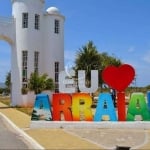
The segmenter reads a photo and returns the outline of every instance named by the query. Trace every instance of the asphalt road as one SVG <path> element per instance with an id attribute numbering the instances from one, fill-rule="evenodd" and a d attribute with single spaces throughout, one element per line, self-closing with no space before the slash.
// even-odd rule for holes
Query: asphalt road
<path id="1" fill-rule="evenodd" d="M 11 149 L 15 150 L 19 150 L 23 149 L 24 150 L 29 149 L 29 147 L 25 142 L 24 140 L 23 142 L 23 137 L 14 131 L 13 130 L 10 126 L 11 125 L 9 125 L 3 120 L 1 116 L 0 117 L 0 150 L 8 149 L 11 150 Z"/>

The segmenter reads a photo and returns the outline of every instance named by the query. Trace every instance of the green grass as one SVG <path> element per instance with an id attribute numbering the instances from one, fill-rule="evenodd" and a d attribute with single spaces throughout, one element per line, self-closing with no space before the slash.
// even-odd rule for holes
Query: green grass
<path id="1" fill-rule="evenodd" d="M 14 108 L 30 116 L 31 116 L 33 109 L 34 108 L 29 108 L 25 107 L 16 106 L 11 108 Z M 12 107 L 10 105 L 10 98 L 8 97 L 4 97 L 0 96 L 0 102 L 7 105 L 8 107 Z"/>
<path id="2" fill-rule="evenodd" d="M 4 97 L 0 96 L 0 102 L 2 102 L 2 103 L 7 105 L 10 106 L 10 98 L 8 97 Z"/>
<path id="3" fill-rule="evenodd" d="M 30 116 L 32 115 L 33 108 L 21 107 L 15 107 L 16 109 Z"/>

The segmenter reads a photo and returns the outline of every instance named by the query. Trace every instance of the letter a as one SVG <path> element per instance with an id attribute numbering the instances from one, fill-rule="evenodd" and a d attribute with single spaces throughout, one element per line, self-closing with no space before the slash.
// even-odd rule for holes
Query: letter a
<path id="1" fill-rule="evenodd" d="M 32 114 L 31 120 L 42 120 L 51 121 L 52 119 L 51 106 L 49 100 L 49 98 L 47 94 L 38 94 L 36 97 L 34 107 Z"/>
<path id="2" fill-rule="evenodd" d="M 115 110 L 111 96 L 109 93 L 103 93 L 99 95 L 98 102 L 95 115 L 94 117 L 94 121 L 101 121 L 103 120 L 102 117 L 108 115 L 110 119 L 108 120 L 113 121 L 117 121 L 116 113 Z"/>
<path id="3" fill-rule="evenodd" d="M 131 100 L 130 98 L 127 114 L 127 120 L 129 121 L 133 121 L 137 119 L 135 119 L 136 115 L 140 116 L 139 115 L 141 116 L 143 121 L 147 121 L 150 120 L 150 115 L 148 110 L 148 106 L 147 106 L 145 98 L 143 93 L 133 93 L 131 96 Z"/>

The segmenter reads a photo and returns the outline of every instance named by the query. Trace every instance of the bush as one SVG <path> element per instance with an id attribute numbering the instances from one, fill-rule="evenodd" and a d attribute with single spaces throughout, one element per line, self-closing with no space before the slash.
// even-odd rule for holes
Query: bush
<path id="1" fill-rule="evenodd" d="M 41 93 L 42 91 L 47 90 L 53 90 L 54 88 L 54 84 L 53 79 L 47 77 L 49 76 L 46 74 L 41 75 L 41 76 L 37 73 L 32 73 L 30 77 L 28 85 L 29 89 L 35 92 L 35 94 Z"/>

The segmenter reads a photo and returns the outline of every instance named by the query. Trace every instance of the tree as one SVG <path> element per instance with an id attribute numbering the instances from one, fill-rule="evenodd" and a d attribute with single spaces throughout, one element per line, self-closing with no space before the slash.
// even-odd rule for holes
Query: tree
<path id="1" fill-rule="evenodd" d="M 99 72 L 100 77 L 99 82 L 99 86 L 103 87 L 102 86 L 103 82 L 101 77 L 101 73 L 105 67 L 107 67 L 109 65 L 120 66 L 118 65 L 122 64 L 121 60 L 116 58 L 117 57 L 110 56 L 106 53 L 99 53 L 96 47 L 93 43 L 94 42 L 90 41 L 88 43 L 77 51 L 75 62 L 75 68 L 76 74 L 78 70 L 85 70 L 86 74 L 86 86 L 88 87 L 90 86 L 91 76 L 91 70 L 98 70 Z"/>
<path id="2" fill-rule="evenodd" d="M 41 93 L 42 91 L 47 90 L 53 90 L 54 88 L 54 83 L 52 79 L 47 77 L 49 76 L 46 74 L 41 75 L 41 77 L 38 73 L 34 72 L 36 73 L 31 73 L 30 80 L 29 78 L 28 88 L 31 90 L 35 91 L 35 94 Z"/>
<path id="3" fill-rule="evenodd" d="M 150 85 L 148 85 L 145 87 L 147 90 L 147 91 L 150 90 Z"/>
<path id="4" fill-rule="evenodd" d="M 119 66 L 122 64 L 121 60 L 116 58 L 117 57 L 111 56 L 109 56 L 108 53 L 104 52 L 100 54 L 101 63 L 102 67 L 101 65 L 102 69 L 102 70 L 106 67 L 110 65 Z"/>
<path id="5" fill-rule="evenodd" d="M 100 53 L 101 67 L 101 72 L 108 66 L 111 65 L 118 67 L 119 66 L 122 64 L 121 60 L 113 56 L 109 56 L 108 53 L 104 52 L 102 53 Z M 99 82 L 102 88 L 102 86 L 103 82 L 101 73 L 100 74 L 100 78 Z"/>
<path id="6" fill-rule="evenodd" d="M 95 45 L 94 45 L 92 41 L 89 41 L 88 43 L 77 51 L 77 53 L 75 61 L 75 68 L 76 72 L 79 70 L 85 70 L 86 74 L 86 86 L 88 87 L 90 86 L 91 74 L 91 70 L 100 70 L 101 68 L 101 63 L 100 56 Z"/>
<path id="7" fill-rule="evenodd" d="M 0 94 L 2 94 L 4 90 L 3 88 L 0 88 Z"/>
<path id="8" fill-rule="evenodd" d="M 46 85 L 45 90 L 54 90 L 54 86 L 55 88 L 53 80 L 54 79 L 48 78 L 46 82 Z"/>
<path id="9" fill-rule="evenodd" d="M 5 82 L 6 88 L 6 92 L 10 93 L 11 89 L 11 72 L 8 72 L 6 76 Z"/>

